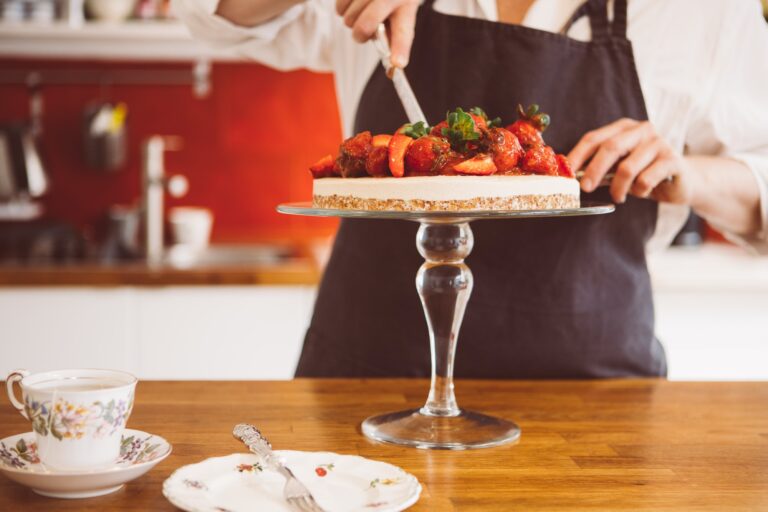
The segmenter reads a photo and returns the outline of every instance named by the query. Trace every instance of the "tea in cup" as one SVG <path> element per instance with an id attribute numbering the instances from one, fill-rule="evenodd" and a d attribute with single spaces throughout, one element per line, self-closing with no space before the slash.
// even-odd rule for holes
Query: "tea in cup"
<path id="1" fill-rule="evenodd" d="M 68 369 L 31 374 L 25 370 L 17 370 L 9 374 L 6 380 L 7 392 L 12 405 L 26 418 L 30 420 L 37 439 L 37 451 L 41 462 L 51 469 L 67 471 L 90 470 L 109 467 L 116 462 L 119 454 L 122 435 L 133 406 L 137 378 L 122 371 L 94 369 Z M 18 381 L 23 395 L 20 402 L 14 394 L 13 385 Z"/>

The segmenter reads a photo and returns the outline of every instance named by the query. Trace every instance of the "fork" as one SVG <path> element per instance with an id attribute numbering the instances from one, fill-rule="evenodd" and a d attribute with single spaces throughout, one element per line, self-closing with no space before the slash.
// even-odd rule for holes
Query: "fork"
<path id="1" fill-rule="evenodd" d="M 307 487 L 297 479 L 291 470 L 285 465 L 285 461 L 273 451 L 270 443 L 255 426 L 248 424 L 237 424 L 233 430 L 233 436 L 245 444 L 251 452 L 261 456 L 266 466 L 270 467 L 286 478 L 283 494 L 286 501 L 292 509 L 301 512 L 325 512 L 317 503 Z"/>

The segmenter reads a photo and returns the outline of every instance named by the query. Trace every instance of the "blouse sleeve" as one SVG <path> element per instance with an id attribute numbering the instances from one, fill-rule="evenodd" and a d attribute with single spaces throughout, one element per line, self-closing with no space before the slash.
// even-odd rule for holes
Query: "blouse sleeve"
<path id="1" fill-rule="evenodd" d="M 239 26 L 215 14 L 219 0 L 173 0 L 174 11 L 187 26 L 194 37 L 205 41 L 216 48 L 228 50 L 276 69 L 285 70 L 304 68 L 320 72 L 331 72 L 333 65 L 333 34 L 337 20 L 332 5 L 327 5 L 330 0 L 308 0 L 294 6 L 272 19 L 253 27 Z"/>
<path id="2" fill-rule="evenodd" d="M 727 237 L 737 243 L 750 246 L 761 253 L 768 253 L 768 89 L 768 27 L 762 15 L 759 2 L 748 0 L 740 0 L 725 3 L 726 8 L 713 65 L 710 72 L 716 79 L 706 101 L 700 105 L 689 126 L 686 143 L 689 153 L 721 156 L 735 159 L 745 164 L 753 173 L 760 191 L 762 224 L 759 232 L 748 235 L 729 233 L 715 225 Z"/>

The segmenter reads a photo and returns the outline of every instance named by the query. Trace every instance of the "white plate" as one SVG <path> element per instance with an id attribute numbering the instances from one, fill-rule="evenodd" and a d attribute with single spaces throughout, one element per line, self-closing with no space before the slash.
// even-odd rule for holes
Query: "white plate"
<path id="1" fill-rule="evenodd" d="M 0 472 L 10 479 L 31 488 L 37 493 L 45 496 L 63 498 L 84 498 L 108 494 L 121 488 L 123 484 L 143 475 L 171 453 L 171 445 L 161 437 L 137 430 L 125 429 L 122 440 L 121 453 L 113 465 L 107 468 L 88 471 L 58 471 L 47 468 L 38 460 L 36 448 L 36 435 L 32 432 L 11 436 L 0 440 Z"/>
<path id="2" fill-rule="evenodd" d="M 394 465 L 361 457 L 325 452 L 277 451 L 299 480 L 307 486 L 321 507 L 327 512 L 357 512 L 362 511 L 399 512 L 416 503 L 422 490 L 417 478 Z M 189 512 L 293 512 L 282 497 L 284 478 L 274 471 L 262 467 L 261 458 L 254 454 L 243 453 L 207 459 L 199 463 L 182 467 L 173 473 L 164 483 L 163 494 L 176 506 Z"/>

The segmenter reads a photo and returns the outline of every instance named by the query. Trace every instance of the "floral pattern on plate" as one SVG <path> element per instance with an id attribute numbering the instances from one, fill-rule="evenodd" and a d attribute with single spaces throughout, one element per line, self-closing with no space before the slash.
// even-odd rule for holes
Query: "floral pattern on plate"
<path id="1" fill-rule="evenodd" d="M 137 431 L 126 430 L 126 434 L 122 436 L 120 454 L 114 465 L 118 467 L 132 466 L 152 461 L 166 454 L 169 449 L 168 443 L 160 438 Z M 21 436 L 10 446 L 6 444 L 5 440 L 0 441 L 0 467 L 28 470 L 35 470 L 40 461 L 37 451 L 37 445 L 34 433 L 29 433 Z"/>
<path id="2" fill-rule="evenodd" d="M 10 436 L 0 440 L 0 474 L 45 496 L 65 498 L 84 498 L 103 495 L 119 490 L 123 484 L 141 476 L 167 457 L 172 451 L 171 445 L 162 437 L 137 430 L 125 429 L 122 441 L 122 453 L 117 458 L 113 466 L 100 470 L 76 471 L 58 471 L 44 466 L 40 461 L 37 453 L 36 434 L 31 432 Z"/>
<path id="3" fill-rule="evenodd" d="M 124 426 L 133 406 L 133 394 L 126 400 L 111 400 L 107 402 L 96 401 L 91 404 L 74 404 L 62 399 L 53 401 L 39 402 L 25 396 L 25 411 L 32 422 L 33 430 L 42 436 L 50 434 L 58 440 L 73 439 L 80 439 L 92 430 L 95 437 L 104 437 L 112 434 L 119 428 Z"/>
<path id="4" fill-rule="evenodd" d="M 24 439 L 20 438 L 13 447 L 8 448 L 4 442 L 0 442 L 0 462 L 7 466 L 20 469 L 26 467 L 27 463 L 35 464 L 40 462 L 37 452 L 37 445 L 34 441 L 28 442 Z"/>
<path id="5" fill-rule="evenodd" d="M 137 435 L 132 435 L 126 436 L 124 435 L 121 440 L 120 456 L 117 463 L 124 465 L 133 465 L 151 461 L 155 459 L 161 455 L 163 443 L 157 442 L 153 442 L 153 436 L 141 437 Z"/>
<path id="6" fill-rule="evenodd" d="M 421 487 L 416 478 L 394 465 L 357 456 L 322 452 L 277 451 L 294 473 L 310 490 L 323 509 L 329 512 L 353 512 L 363 510 L 382 512 L 399 512 L 413 505 L 419 498 Z M 289 508 L 282 495 L 284 478 L 270 468 L 262 466 L 262 461 L 257 455 L 241 453 L 207 459 L 199 463 L 181 467 L 164 482 L 163 493 L 175 505 L 184 510 L 198 512 L 211 512 L 225 510 L 240 512 L 290 512 Z M 233 472 L 242 474 L 237 478 L 232 477 Z M 248 468 L 260 467 L 261 471 Z"/>

